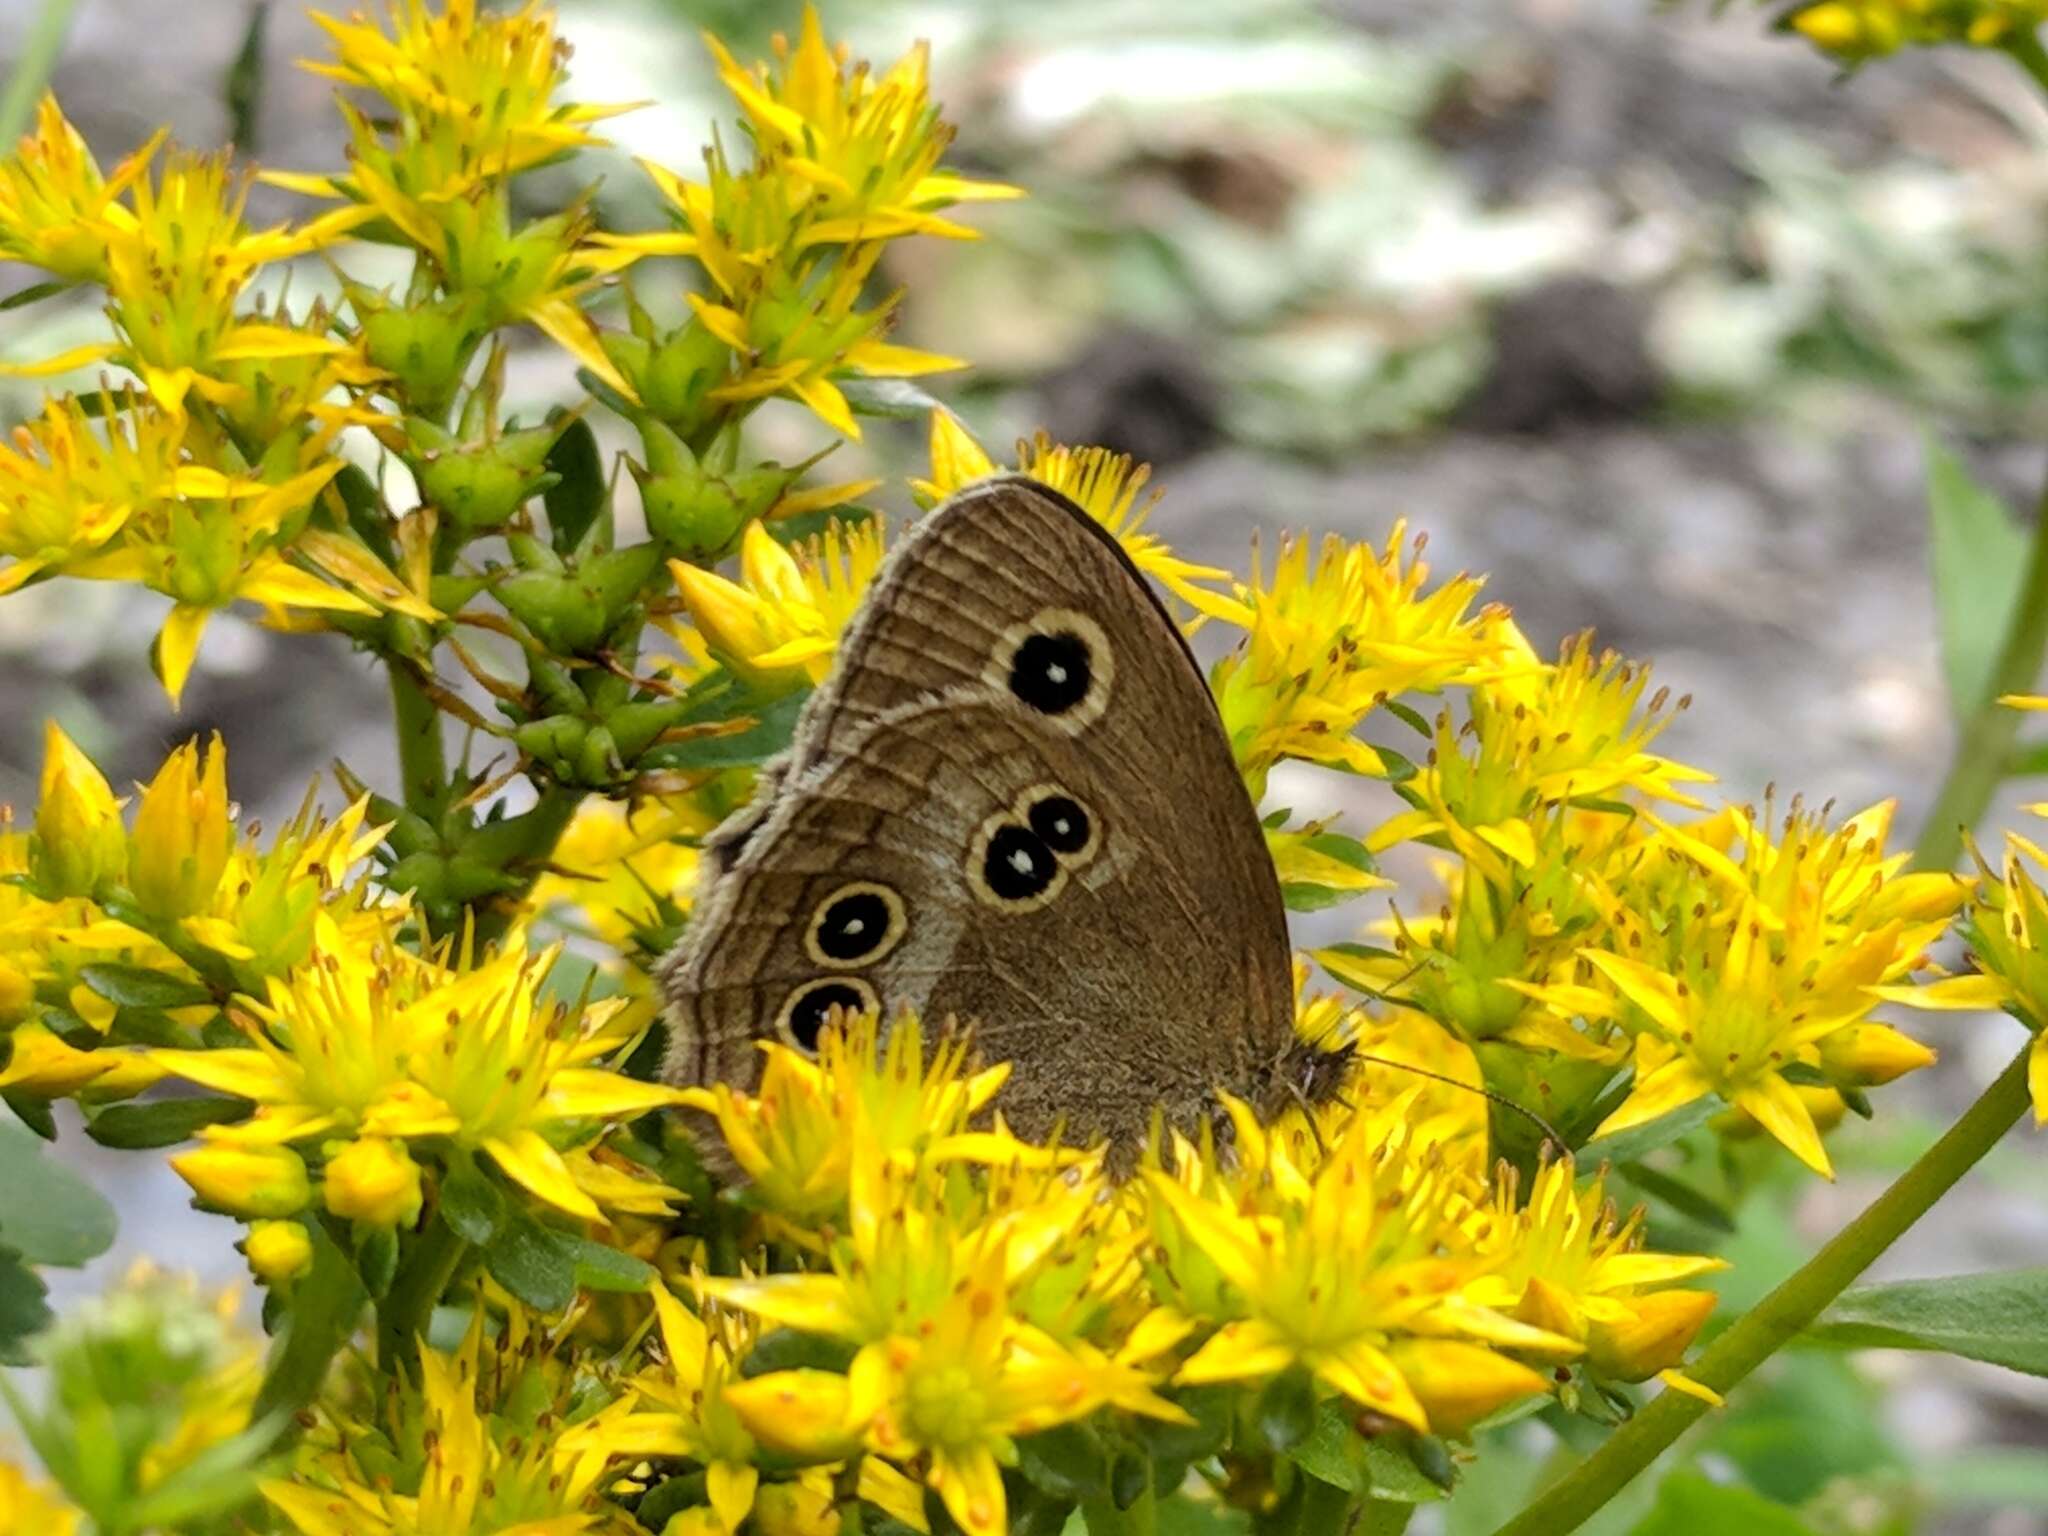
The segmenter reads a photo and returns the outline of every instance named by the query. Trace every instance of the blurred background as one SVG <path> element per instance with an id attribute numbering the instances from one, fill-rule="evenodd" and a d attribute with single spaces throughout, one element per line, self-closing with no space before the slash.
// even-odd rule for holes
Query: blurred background
<path id="1" fill-rule="evenodd" d="M 1303 528 L 1377 539 L 1404 517 L 1440 571 L 1481 571 L 1541 650 L 1586 626 L 1695 700 L 1664 741 L 1744 798 L 1775 788 L 1850 809 L 1891 796 L 1912 833 L 1951 748 L 1925 537 L 1925 443 L 1936 436 L 2017 508 L 2034 504 L 2048 432 L 2048 107 L 2007 60 L 1955 51 L 1886 60 L 1848 81 L 1753 5 L 1656 7 L 1650 0 L 1036 0 L 825 0 L 826 29 L 879 60 L 928 37 L 962 168 L 1025 186 L 1030 200 L 973 210 L 985 242 L 900 242 L 890 279 L 907 287 L 900 339 L 975 360 L 972 372 L 932 381 L 992 450 L 1033 429 L 1126 450 L 1154 465 L 1158 531 L 1192 557 L 1242 568 L 1249 540 Z M 192 730 L 224 732 L 244 813 L 275 821 L 338 756 L 380 788 L 392 783 L 386 703 L 371 671 L 337 639 L 276 636 L 233 617 L 215 621 L 182 714 L 173 716 L 142 660 L 160 616 L 137 589 L 59 581 L 0 601 L 0 802 L 31 803 L 44 716 L 55 715 L 122 785 Z M 1738 1472 L 1820 1532 L 2048 1533 L 2048 1382 L 1927 1357 L 1785 1357 L 1693 1449 L 1709 1472 Z M 302 171 L 339 164 L 328 84 L 291 67 L 323 41 L 296 2 L 77 0 L 51 79 L 104 165 L 168 122 L 179 141 Z M 579 100 L 649 102 L 606 128 L 618 148 L 528 182 L 537 205 L 600 173 L 611 228 L 665 222 L 635 155 L 692 173 L 721 98 L 697 33 L 711 27 L 744 59 L 797 19 L 794 0 L 559 0 Z M 2016 1043 L 2004 1021 L 1933 1015 L 1942 1066 L 1887 1092 L 1878 1125 L 1843 1132 L 1838 1187 L 1791 1181 L 1736 1243 L 1729 1305 L 1744 1306 L 1902 1167 L 2002 1064 Z M 1884 1262 L 1897 1278 L 2048 1261 L 2041 1142 L 2019 1137 Z M 145 1251 L 223 1281 L 240 1273 L 231 1224 L 193 1215 L 171 1174 L 100 1155 L 126 1181 L 121 1248 L 71 1289 Z M 0 359 L 42 356 L 99 334 L 89 306 L 0 312 Z M 565 361 L 537 339 L 515 358 L 511 398 L 529 418 L 575 390 Z M 1483 1460 L 1458 1536 L 1512 1508 L 1531 1462 Z M 923 463 L 921 428 L 876 422 L 861 450 L 898 485 Z M 37 3 L 0 0 L 0 78 L 36 45 Z M 758 420 L 765 451 L 803 452 L 803 417 L 771 405 Z M 1278 803 L 1337 806 L 1326 779 L 1277 785 Z M 304 214 L 293 198 L 256 188 L 252 223 Z M 0 425 L 35 409 L 36 387 L 1 382 Z M 332 285 L 318 263 L 292 275 L 295 297 Z M 348 251 L 350 272 L 375 283 L 402 277 Z M 681 307 L 648 268 L 649 307 Z M 30 281 L 0 264 L 0 293 Z"/>

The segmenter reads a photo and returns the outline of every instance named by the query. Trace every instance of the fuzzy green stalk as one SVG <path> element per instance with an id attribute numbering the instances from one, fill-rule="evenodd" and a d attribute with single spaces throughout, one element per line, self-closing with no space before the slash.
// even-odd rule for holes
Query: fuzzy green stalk
<path id="1" fill-rule="evenodd" d="M 1726 1330 L 1686 1369 L 1689 1377 L 1720 1395 L 1729 1393 L 1761 1363 L 1799 1334 L 1994 1146 L 2019 1119 L 2028 1106 L 2028 1049 L 2024 1049 L 1948 1131 L 1862 1214 L 1758 1304 Z M 1496 1531 L 1493 1536 L 1559 1536 L 1578 1528 L 1653 1462 L 1709 1409 L 1706 1401 L 1668 1389 L 1639 1411 L 1587 1458 Z"/>

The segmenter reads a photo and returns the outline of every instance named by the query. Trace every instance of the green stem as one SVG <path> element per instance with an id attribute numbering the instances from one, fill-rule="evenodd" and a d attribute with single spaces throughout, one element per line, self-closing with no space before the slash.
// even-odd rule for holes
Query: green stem
<path id="1" fill-rule="evenodd" d="M 308 1226 L 315 1245 L 312 1269 L 294 1284 L 285 1331 L 269 1363 L 251 1414 L 257 1420 L 274 1413 L 291 1416 L 313 1399 L 322 1384 L 333 1356 L 351 1338 L 367 1297 L 350 1259 L 317 1223 Z"/>
<path id="2" fill-rule="evenodd" d="M 0 147 L 10 147 L 28 124 L 36 102 L 48 81 L 66 40 L 75 0 L 46 0 L 30 28 L 20 55 L 0 97 Z"/>
<path id="3" fill-rule="evenodd" d="M 2043 489 L 2024 575 L 1995 663 L 1990 687 L 1964 723 L 1947 773 L 1923 826 L 1914 862 L 1919 869 L 1952 870 L 1963 850 L 1966 833 L 1980 820 L 2000 782 L 2005 779 L 2020 726 L 2020 713 L 1997 702 L 2002 695 L 2027 692 L 2036 685 L 2048 646 L 2048 489 Z M 2048 56 L 2042 57 L 2042 68 L 2048 72 Z"/>
<path id="4" fill-rule="evenodd" d="M 1727 1394 L 1763 1361 L 1798 1334 L 2002 1138 L 2028 1106 L 2028 1049 L 2023 1050 L 1955 1124 L 1877 1200 L 1802 1267 L 1717 1338 L 1686 1372 L 1692 1379 L 1719 1394 Z M 1599 1510 L 1704 1414 L 1708 1405 L 1690 1394 L 1667 1389 L 1612 1435 L 1595 1452 L 1495 1532 L 1493 1536 L 1564 1536 Z"/>
<path id="5" fill-rule="evenodd" d="M 377 1305 L 379 1371 L 387 1376 L 410 1367 L 417 1358 L 419 1343 L 435 1306 L 439 1303 L 469 1247 L 437 1210 L 401 1265 L 387 1295 Z"/>
<path id="6" fill-rule="evenodd" d="M 388 659 L 402 786 L 401 798 L 406 807 L 431 822 L 438 822 L 448 791 L 448 772 L 440 711 L 421 687 L 407 660 L 394 657 Z"/>

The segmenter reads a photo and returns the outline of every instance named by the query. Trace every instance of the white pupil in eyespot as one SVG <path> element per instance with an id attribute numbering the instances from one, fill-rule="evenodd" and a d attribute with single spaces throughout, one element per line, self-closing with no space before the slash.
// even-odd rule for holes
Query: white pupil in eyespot
<path id="1" fill-rule="evenodd" d="M 1018 849 L 1011 856 L 1012 867 L 1021 875 L 1029 875 L 1034 870 L 1034 861 L 1027 849 Z"/>
<path id="2" fill-rule="evenodd" d="M 861 919 L 856 917 L 845 920 L 842 930 L 849 936 L 859 935 L 864 929 L 865 925 Z"/>
<path id="3" fill-rule="evenodd" d="M 1057 663 L 1047 665 L 1046 676 L 1049 681 L 1056 684 L 1063 684 L 1068 678 L 1067 668 Z"/>

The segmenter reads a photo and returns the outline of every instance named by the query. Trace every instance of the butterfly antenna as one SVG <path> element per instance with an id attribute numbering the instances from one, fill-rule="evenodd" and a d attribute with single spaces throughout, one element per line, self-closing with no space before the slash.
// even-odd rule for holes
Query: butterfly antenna
<path id="1" fill-rule="evenodd" d="M 1539 1129 L 1547 1141 L 1561 1155 L 1569 1155 L 1570 1149 L 1558 1130 L 1538 1113 L 1506 1095 L 1480 1085 L 1475 1085 L 1446 1074 L 1405 1062 L 1360 1051 L 1353 1050 L 1353 1059 L 1395 1070 L 1408 1072 L 1457 1089 L 1478 1095 L 1493 1103 L 1525 1118 Z"/>

